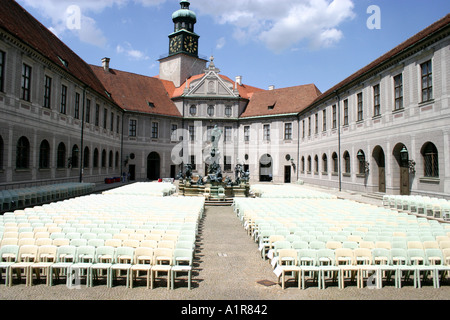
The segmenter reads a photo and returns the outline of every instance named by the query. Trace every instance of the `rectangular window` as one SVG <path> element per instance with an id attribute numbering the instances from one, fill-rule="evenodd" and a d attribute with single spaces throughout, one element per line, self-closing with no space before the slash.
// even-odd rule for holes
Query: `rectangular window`
<path id="1" fill-rule="evenodd" d="M 343 101 L 343 124 L 344 126 L 349 124 L 349 114 L 348 103 L 348 99 L 347 99 Z"/>
<path id="2" fill-rule="evenodd" d="M 308 136 L 311 136 L 311 117 L 312 116 L 308 117 Z"/>
<path id="3" fill-rule="evenodd" d="M 4 71 L 5 69 L 5 64 L 6 58 L 5 60 L 6 53 L 2 51 L 0 51 L 0 92 L 4 92 L 5 73 Z"/>
<path id="4" fill-rule="evenodd" d="M 360 93 L 358 94 L 357 95 L 357 121 L 362 121 L 363 119 L 363 95 L 364 94 Z"/>
<path id="5" fill-rule="evenodd" d="M 67 86 L 63 85 L 62 84 L 61 91 L 61 102 L 60 111 L 62 114 L 66 114 L 67 100 Z"/>
<path id="6" fill-rule="evenodd" d="M 129 127 L 129 136 L 132 137 L 136 137 L 137 131 L 137 120 L 131 119 L 130 118 Z"/>
<path id="7" fill-rule="evenodd" d="M 336 105 L 333 105 L 332 108 L 332 127 L 333 129 L 337 128 L 337 114 Z"/>
<path id="8" fill-rule="evenodd" d="M 316 113 L 315 116 L 315 134 L 319 133 L 318 132 L 318 126 L 319 128 L 318 123 L 319 125 L 318 117 L 318 113 Z"/>
<path id="9" fill-rule="evenodd" d="M 159 130 L 159 126 L 158 122 L 152 122 L 152 136 L 151 134 L 152 139 L 158 139 Z"/>
<path id="10" fill-rule="evenodd" d="M 190 158 L 190 163 L 192 167 L 192 170 L 196 170 L 196 168 L 195 155 L 191 155 Z"/>
<path id="11" fill-rule="evenodd" d="M 103 121 L 103 128 L 106 129 L 107 127 L 107 110 L 108 109 L 104 108 Z"/>
<path id="12" fill-rule="evenodd" d="M 114 129 L 114 114 L 115 113 L 111 112 L 111 116 L 110 129 L 111 133 Z"/>
<path id="13" fill-rule="evenodd" d="M 194 141 L 195 139 L 195 130 L 194 126 L 189 126 L 188 131 L 189 129 L 189 137 L 190 141 Z"/>
<path id="14" fill-rule="evenodd" d="M 178 141 L 178 139 L 176 135 L 177 135 L 177 131 L 178 127 L 177 124 L 172 124 L 171 127 L 171 141 Z"/>
<path id="15" fill-rule="evenodd" d="M 86 108 L 85 121 L 86 123 L 90 123 L 90 119 L 91 107 L 91 102 L 88 98 L 88 100 L 86 100 Z"/>
<path id="16" fill-rule="evenodd" d="M 249 142 L 250 140 L 250 126 L 244 126 L 244 140 L 245 142 Z"/>
<path id="17" fill-rule="evenodd" d="M 23 64 L 22 73 L 22 85 L 21 83 L 22 93 L 21 98 L 26 101 L 30 101 L 31 97 L 31 75 L 32 69 L 29 65 Z"/>
<path id="18" fill-rule="evenodd" d="M 302 138 L 305 138 L 305 132 L 306 128 L 305 130 L 306 125 L 305 120 L 302 120 Z"/>
<path id="19" fill-rule="evenodd" d="M 119 133 L 120 125 L 120 117 L 121 116 L 117 115 L 116 126 L 116 133 Z"/>
<path id="20" fill-rule="evenodd" d="M 322 113 L 323 117 L 323 131 L 326 131 L 327 129 L 327 118 L 326 109 L 324 109 Z"/>
<path id="21" fill-rule="evenodd" d="M 284 139 L 287 140 L 292 140 L 292 123 L 285 123 L 284 134 Z"/>
<path id="22" fill-rule="evenodd" d="M 224 156 L 224 171 L 231 171 L 231 156 Z"/>
<path id="23" fill-rule="evenodd" d="M 270 141 L 270 125 L 267 124 L 263 126 L 263 140 L 266 141 Z"/>
<path id="24" fill-rule="evenodd" d="M 75 102 L 74 117 L 75 119 L 79 119 L 80 118 L 79 114 L 80 108 L 80 95 L 79 93 L 75 93 Z"/>
<path id="25" fill-rule="evenodd" d="M 433 99 L 432 84 L 432 65 L 431 60 L 430 60 L 422 64 L 421 64 L 422 92 L 422 102 L 428 101 L 432 99 Z"/>
<path id="26" fill-rule="evenodd" d="M 394 77 L 395 102 L 395 105 L 394 110 L 399 110 L 403 109 L 403 83 L 402 74 L 400 74 Z"/>
<path id="27" fill-rule="evenodd" d="M 232 141 L 232 127 L 228 126 L 226 126 L 225 129 L 224 141 Z"/>
<path id="28" fill-rule="evenodd" d="M 99 126 L 99 119 L 100 105 L 98 104 L 96 104 L 95 111 L 95 126 Z"/>
<path id="29" fill-rule="evenodd" d="M 52 78 L 47 76 L 45 76 L 44 89 L 44 102 L 43 107 L 47 108 L 51 108 L 51 94 Z"/>
<path id="30" fill-rule="evenodd" d="M 373 87 L 374 101 L 374 116 L 380 116 L 381 112 L 380 99 L 380 85 L 378 84 Z"/>

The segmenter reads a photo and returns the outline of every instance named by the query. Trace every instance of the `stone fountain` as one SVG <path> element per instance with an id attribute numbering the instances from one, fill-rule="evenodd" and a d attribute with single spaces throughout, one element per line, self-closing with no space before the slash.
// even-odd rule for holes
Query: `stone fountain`
<path id="1" fill-rule="evenodd" d="M 206 195 L 210 200 L 219 199 L 219 189 L 223 188 L 224 191 L 227 198 L 240 197 L 247 197 L 249 193 L 249 172 L 243 170 L 243 166 L 238 163 L 235 168 L 234 176 L 234 180 L 230 177 L 224 177 L 220 163 L 221 154 L 218 145 L 222 132 L 216 125 L 211 132 L 211 138 L 210 142 L 211 148 L 209 155 L 204 162 L 208 165 L 207 175 L 205 177 L 199 176 L 193 176 L 192 171 L 192 164 L 184 164 L 184 173 L 180 172 L 178 176 L 179 184 L 179 194 L 187 196 L 193 196 Z"/>

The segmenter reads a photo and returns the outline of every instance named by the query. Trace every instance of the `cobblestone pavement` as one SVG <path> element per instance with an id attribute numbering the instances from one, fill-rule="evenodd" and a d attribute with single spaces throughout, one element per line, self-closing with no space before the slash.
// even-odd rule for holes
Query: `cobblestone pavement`
<path id="1" fill-rule="evenodd" d="M 381 289 L 356 288 L 356 284 L 352 284 L 342 289 L 332 285 L 323 290 L 318 290 L 314 283 L 304 290 L 300 289 L 293 283 L 283 290 L 277 283 L 277 278 L 269 261 L 261 258 L 257 245 L 247 233 L 236 216 L 231 207 L 207 207 L 200 225 L 198 243 L 194 265 L 192 290 L 188 290 L 185 284 L 178 286 L 173 290 L 167 290 L 164 283 L 158 285 L 153 289 L 147 289 L 143 283 L 139 284 L 132 289 L 128 289 L 123 285 L 118 285 L 112 288 L 107 288 L 105 284 L 100 284 L 90 288 L 70 289 L 61 283 L 48 288 L 43 282 L 27 288 L 24 283 L 15 284 L 11 287 L 0 286 L 0 300 L 161 300 L 183 300 L 187 301 L 202 300 L 238 300 L 242 301 L 271 300 L 446 300 L 450 299 L 450 279 L 446 281 L 440 288 L 435 289 L 431 283 L 425 285 L 420 289 L 415 289 L 412 284 L 408 284 L 399 290 L 389 284 Z M 380 200 L 369 199 L 372 203 Z"/>

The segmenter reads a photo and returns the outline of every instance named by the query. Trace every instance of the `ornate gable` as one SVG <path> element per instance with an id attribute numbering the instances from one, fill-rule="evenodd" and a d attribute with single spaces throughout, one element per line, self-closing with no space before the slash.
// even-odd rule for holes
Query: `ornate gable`
<path id="1" fill-rule="evenodd" d="M 238 98 L 239 94 L 237 90 L 235 90 L 235 83 L 226 80 L 219 75 L 220 71 L 218 68 L 216 68 L 213 62 L 214 58 L 211 56 L 209 67 L 205 71 L 204 76 L 194 81 L 190 82 L 189 87 L 185 87 L 184 96 L 187 97 L 195 97 L 228 98 Z"/>

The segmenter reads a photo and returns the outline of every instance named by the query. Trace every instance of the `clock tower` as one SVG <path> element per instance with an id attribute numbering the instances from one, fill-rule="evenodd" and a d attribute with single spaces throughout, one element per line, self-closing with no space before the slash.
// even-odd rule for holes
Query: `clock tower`
<path id="1" fill-rule="evenodd" d="M 169 80 L 173 81 L 176 87 L 179 87 L 185 80 L 194 75 L 203 73 L 206 66 L 207 61 L 198 57 L 198 44 L 199 36 L 194 31 L 194 27 L 197 21 L 195 13 L 189 9 L 190 2 L 186 0 L 180 0 L 181 8 L 172 14 L 172 18 L 174 25 L 174 32 L 169 35 L 169 53 L 167 57 L 160 59 L 160 79 Z"/>

